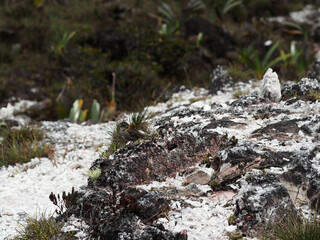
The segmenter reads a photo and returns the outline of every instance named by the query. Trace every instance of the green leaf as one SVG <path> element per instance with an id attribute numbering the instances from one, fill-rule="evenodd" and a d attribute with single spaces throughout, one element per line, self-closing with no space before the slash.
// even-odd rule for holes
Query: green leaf
<path id="1" fill-rule="evenodd" d="M 161 5 L 158 9 L 158 10 L 162 15 L 165 21 L 165 22 L 169 23 L 175 21 L 177 19 L 174 13 L 169 5 L 163 2 L 162 3 Z"/>
<path id="2" fill-rule="evenodd" d="M 80 111 L 79 120 L 81 122 L 85 121 L 87 116 L 88 110 L 86 109 L 84 110 L 82 110 Z"/>
<path id="3" fill-rule="evenodd" d="M 288 58 L 292 56 L 292 54 L 291 53 L 287 53 L 287 54 L 282 55 L 278 57 L 272 61 L 267 64 L 264 68 L 264 70 L 266 70 L 270 67 L 281 61 L 284 61 Z"/>
<path id="4" fill-rule="evenodd" d="M 270 58 L 273 53 L 278 47 L 280 43 L 279 41 L 275 43 L 269 50 L 265 56 L 263 60 L 261 66 L 263 67 L 261 68 L 267 69 L 269 69 L 264 66 L 268 65 L 268 62 Z"/>
<path id="5" fill-rule="evenodd" d="M 200 47 L 203 41 L 203 33 L 201 32 L 199 32 L 197 36 L 196 45 L 196 47 Z"/>
<path id="6" fill-rule="evenodd" d="M 91 107 L 91 118 L 97 121 L 99 121 L 100 115 L 100 104 L 96 101 L 98 100 L 94 99 Z"/>
<path id="7" fill-rule="evenodd" d="M 80 100 L 76 100 L 73 104 L 73 106 L 70 111 L 69 115 L 69 119 L 72 121 L 76 122 L 79 118 L 82 104 L 83 100 L 82 99 Z"/>
<path id="8" fill-rule="evenodd" d="M 298 30 L 302 31 L 303 30 L 301 26 L 300 25 L 293 22 L 285 21 L 281 23 L 290 27 L 292 27 Z"/>
<path id="9" fill-rule="evenodd" d="M 254 69 L 257 70 L 261 70 L 262 66 L 260 62 L 260 59 L 259 59 L 257 51 L 254 51 L 253 55 L 254 63 L 253 61 L 254 65 Z"/>
<path id="10" fill-rule="evenodd" d="M 159 30 L 159 34 L 164 35 L 168 35 L 168 33 L 167 24 L 165 23 L 163 24 L 162 24 L 160 29 Z"/>
<path id="11" fill-rule="evenodd" d="M 228 0 L 223 7 L 222 11 L 222 15 L 224 15 L 233 8 L 241 4 L 242 2 L 241 0 L 237 1 L 232 0 Z"/>

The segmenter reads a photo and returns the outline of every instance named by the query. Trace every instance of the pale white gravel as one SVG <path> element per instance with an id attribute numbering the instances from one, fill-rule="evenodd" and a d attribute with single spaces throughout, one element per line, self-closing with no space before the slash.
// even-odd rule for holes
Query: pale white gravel
<path id="1" fill-rule="evenodd" d="M 56 208 L 49 199 L 49 193 L 61 194 L 63 191 L 70 192 L 73 186 L 76 189 L 87 183 L 87 172 L 93 161 L 99 157 L 99 152 L 107 149 L 110 142 L 109 132 L 115 124 L 113 123 L 85 126 L 70 123 L 66 132 L 59 131 L 47 132 L 48 137 L 55 140 L 55 156 L 53 160 L 47 158 L 33 159 L 29 163 L 0 168 L 0 239 L 10 238 L 14 236 L 19 225 L 18 222 L 26 219 L 26 215 L 33 217 L 41 213 L 45 212 L 48 216 L 53 214 Z M 57 124 L 49 122 L 44 122 L 43 124 L 47 129 Z"/>

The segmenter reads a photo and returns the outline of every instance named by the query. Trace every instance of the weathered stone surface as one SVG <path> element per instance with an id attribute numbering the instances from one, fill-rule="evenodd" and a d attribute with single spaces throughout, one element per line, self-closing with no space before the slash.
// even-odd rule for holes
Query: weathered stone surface
<path id="1" fill-rule="evenodd" d="M 214 94 L 226 87 L 231 86 L 233 80 L 231 76 L 229 74 L 226 68 L 226 67 L 218 65 L 213 71 L 212 78 L 211 83 L 212 81 L 212 87 L 211 85 L 210 93 Z"/>
<path id="2" fill-rule="evenodd" d="M 94 162 L 92 168 L 101 168 L 101 176 L 97 180 L 98 186 L 109 186 L 115 189 L 146 183 L 155 180 L 162 181 L 169 176 L 175 176 L 176 173 L 194 165 L 201 161 L 202 153 L 206 151 L 211 151 L 215 146 L 213 135 L 208 137 L 207 141 L 202 143 L 191 134 L 188 133 L 184 134 L 178 134 L 170 139 L 165 140 L 155 139 L 149 141 L 142 144 L 135 144 L 129 145 L 120 150 L 115 154 L 113 159 L 106 161 L 102 159 L 99 159 Z"/>
<path id="3" fill-rule="evenodd" d="M 211 177 L 212 176 L 203 171 L 199 170 L 197 170 L 186 177 L 187 182 L 198 184 L 206 184 L 210 181 Z"/>
<path id="4" fill-rule="evenodd" d="M 250 236 L 250 229 L 254 229 L 254 226 L 262 222 L 266 223 L 270 220 L 275 220 L 279 215 L 277 214 L 282 214 L 284 209 L 291 204 L 291 200 L 288 192 L 285 187 L 284 188 L 276 175 L 272 174 L 267 174 L 265 175 L 261 175 L 249 177 L 246 180 L 242 189 L 243 192 L 240 192 L 242 196 L 236 200 L 236 209 L 235 213 L 236 219 L 235 221 L 240 230 Z"/>
<path id="5" fill-rule="evenodd" d="M 307 120 L 305 119 L 294 119 L 290 120 L 286 120 L 280 121 L 279 122 L 268 125 L 265 127 L 253 131 L 251 137 L 261 139 L 265 138 L 270 140 L 275 139 L 279 141 L 283 141 L 284 142 L 293 139 L 297 141 L 302 139 L 302 136 L 299 135 L 299 131 L 301 131 L 305 134 L 309 134 L 303 129 L 298 127 L 300 121 L 301 122 Z"/>
<path id="6" fill-rule="evenodd" d="M 320 84 L 318 80 L 317 79 L 303 78 L 301 81 L 296 84 L 292 85 L 283 85 L 281 91 L 282 95 L 282 99 L 285 100 L 295 97 L 298 99 L 300 99 L 309 101 L 313 101 L 317 100 L 313 98 L 310 94 L 320 91 Z M 316 72 L 314 72 L 314 75 L 316 75 Z"/>
<path id="7" fill-rule="evenodd" d="M 313 62 L 312 67 L 309 73 L 309 77 L 313 79 L 317 79 L 319 83 L 320 77 L 320 60 L 317 59 Z M 317 29 L 320 30 L 318 25 Z"/>
<path id="8" fill-rule="evenodd" d="M 183 234 L 177 233 L 172 233 L 166 230 L 162 225 L 158 224 L 142 226 L 139 223 L 139 219 L 133 214 L 124 214 L 119 218 L 115 221 L 106 223 L 100 236 L 101 239 L 115 240 L 122 239 L 139 239 L 143 240 L 156 239 L 181 240 L 186 239 Z M 142 227 L 141 231 L 139 229 Z"/>

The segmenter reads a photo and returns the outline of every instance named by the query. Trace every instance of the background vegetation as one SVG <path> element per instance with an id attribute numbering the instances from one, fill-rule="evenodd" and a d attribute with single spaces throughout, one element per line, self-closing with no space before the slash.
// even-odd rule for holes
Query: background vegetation
<path id="1" fill-rule="evenodd" d="M 0 2 L 0 106 L 5 106 L 11 97 L 41 101 L 50 98 L 50 102 L 43 114 L 32 116 L 36 120 L 53 120 L 70 116 L 70 110 L 77 99 L 81 104 L 82 110 L 91 109 L 95 98 L 101 110 L 100 120 L 113 118 L 123 111 L 132 111 L 147 104 L 166 99 L 168 92 L 183 84 L 192 87 L 200 86 L 210 88 L 211 72 L 219 64 L 226 65 L 235 81 L 246 81 L 253 78 L 260 78 L 266 69 L 271 66 L 277 71 L 281 79 L 290 80 L 299 80 L 301 76 L 306 76 L 314 57 L 314 44 L 316 40 L 311 33 L 312 25 L 289 22 L 282 23 L 269 21 L 268 17 L 281 16 L 288 16 L 290 12 L 300 10 L 307 4 L 319 5 L 319 1 L 281 0 L 277 1 L 255 0 L 179 0 L 175 1 L 147 0 L 71 0 L 6 0 Z M 78 119 L 85 120 L 91 118 L 90 114 L 86 114 Z M 271 45 L 265 47 L 266 40 L 272 40 Z"/>

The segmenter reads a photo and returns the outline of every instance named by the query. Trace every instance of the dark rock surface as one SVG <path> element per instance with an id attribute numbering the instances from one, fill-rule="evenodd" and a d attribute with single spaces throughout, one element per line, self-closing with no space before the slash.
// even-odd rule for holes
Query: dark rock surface
<path id="1" fill-rule="evenodd" d="M 313 63 L 311 70 L 309 73 L 309 77 L 315 79 L 317 79 L 319 82 L 320 78 L 320 60 L 315 60 Z"/>
<path id="2" fill-rule="evenodd" d="M 215 94 L 220 90 L 221 90 L 226 87 L 228 87 L 232 84 L 233 80 L 231 76 L 229 74 L 226 68 L 226 67 L 218 65 L 213 71 L 212 78 L 212 86 L 210 90 L 210 93 Z"/>

